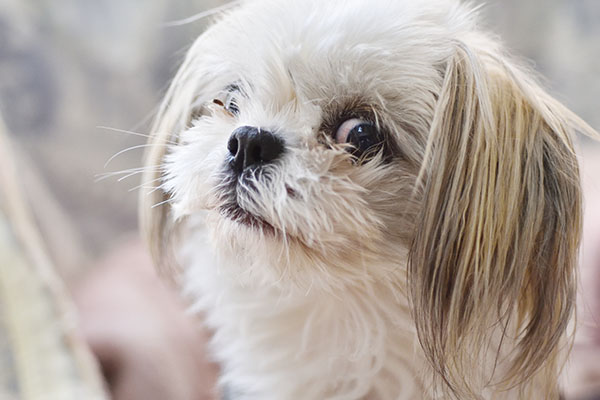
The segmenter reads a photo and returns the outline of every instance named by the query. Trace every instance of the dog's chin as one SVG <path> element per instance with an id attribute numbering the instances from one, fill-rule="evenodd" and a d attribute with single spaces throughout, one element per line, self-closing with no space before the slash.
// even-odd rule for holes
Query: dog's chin
<path id="1" fill-rule="evenodd" d="M 220 206 L 220 214 L 225 218 L 235 223 L 264 234 L 271 236 L 275 236 L 278 230 L 270 223 L 263 218 L 244 209 L 236 202 L 233 202 Z"/>

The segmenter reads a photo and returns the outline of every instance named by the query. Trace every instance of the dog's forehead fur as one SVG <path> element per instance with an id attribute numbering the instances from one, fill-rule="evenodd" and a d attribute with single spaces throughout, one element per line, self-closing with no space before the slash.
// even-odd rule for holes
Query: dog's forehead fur
<path id="1" fill-rule="evenodd" d="M 454 1 L 442 0 L 422 3 L 410 1 L 352 1 L 343 3 L 335 1 L 288 1 L 259 0 L 247 2 L 242 9 L 233 11 L 202 36 L 193 50 L 198 77 L 210 75 L 210 79 L 201 79 L 207 88 L 198 91 L 204 102 L 217 91 L 234 82 L 242 82 L 254 106 L 272 114 L 287 109 L 293 100 L 297 109 L 307 105 L 317 105 L 325 112 L 335 112 L 337 107 L 344 107 L 345 103 L 360 102 L 375 106 L 394 122 L 406 122 L 410 125 L 422 124 L 429 121 L 434 94 L 440 89 L 443 66 L 452 52 L 452 42 L 469 33 L 473 25 L 468 10 Z M 255 110 L 252 117 L 261 118 L 259 110 Z M 424 101 L 424 96 L 431 98 L 431 102 Z M 307 113 L 314 117 L 314 110 Z M 252 121 L 260 124 L 267 121 Z"/>

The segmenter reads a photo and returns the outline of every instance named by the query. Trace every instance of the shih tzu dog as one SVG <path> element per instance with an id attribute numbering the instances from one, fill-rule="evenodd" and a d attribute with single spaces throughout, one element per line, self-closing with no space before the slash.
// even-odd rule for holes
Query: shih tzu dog
<path id="1" fill-rule="evenodd" d="M 475 10 L 454 0 L 303 0 L 247 0 L 231 9 L 195 42 L 175 78 L 160 109 L 147 159 L 146 181 L 159 181 L 159 190 L 142 194 L 142 225 L 157 264 L 179 266 L 176 276 L 213 332 L 212 352 L 222 367 L 221 384 L 233 399 L 297 400 L 302 399 L 549 399 L 558 397 L 557 378 L 568 349 L 576 283 L 575 266 L 580 235 L 581 203 L 578 164 L 571 139 L 574 129 L 592 134 L 591 128 L 540 88 L 529 72 L 512 59 L 494 38 L 478 29 Z"/>

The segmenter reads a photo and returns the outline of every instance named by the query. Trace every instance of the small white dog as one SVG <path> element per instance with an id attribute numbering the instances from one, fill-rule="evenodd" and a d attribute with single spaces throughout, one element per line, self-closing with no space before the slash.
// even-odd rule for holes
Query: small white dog
<path id="1" fill-rule="evenodd" d="M 594 134 L 588 126 L 543 91 L 524 68 L 518 66 L 494 39 L 477 29 L 475 11 L 453 0 L 259 0 L 243 2 L 205 32 L 190 50 L 167 95 L 155 126 L 146 179 L 161 181 L 160 190 L 143 196 L 142 222 L 157 263 L 181 265 L 180 281 L 214 331 L 211 350 L 222 367 L 221 383 L 234 399 L 516 399 L 549 399 L 557 397 L 557 377 L 569 343 L 567 327 L 574 309 L 575 268 L 580 232 L 581 201 L 577 161 L 570 138 L 573 128 Z"/>

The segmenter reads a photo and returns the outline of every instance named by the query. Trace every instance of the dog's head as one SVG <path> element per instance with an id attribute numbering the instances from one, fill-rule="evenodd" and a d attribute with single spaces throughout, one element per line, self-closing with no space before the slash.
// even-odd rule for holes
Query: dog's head
<path id="1" fill-rule="evenodd" d="M 421 345 L 433 368 L 457 395 L 471 390 L 467 373 L 486 353 L 500 351 L 489 346 L 499 329 L 515 351 L 508 353 L 503 384 L 509 386 L 543 373 L 556 373 L 553 365 L 573 309 L 575 260 L 579 239 L 581 207 L 577 160 L 569 137 L 572 127 L 592 130 L 548 95 L 511 60 L 494 40 L 476 29 L 473 11 L 455 1 L 389 1 L 257 0 L 244 3 L 205 32 L 191 48 L 168 93 L 157 121 L 148 160 L 151 171 L 146 180 L 161 179 L 162 191 L 143 195 L 142 220 L 157 261 L 164 262 L 164 250 L 172 229 L 180 220 L 201 217 L 217 253 L 244 266 L 239 278 L 265 284 L 316 290 L 334 290 L 381 281 L 407 289 Z"/>

